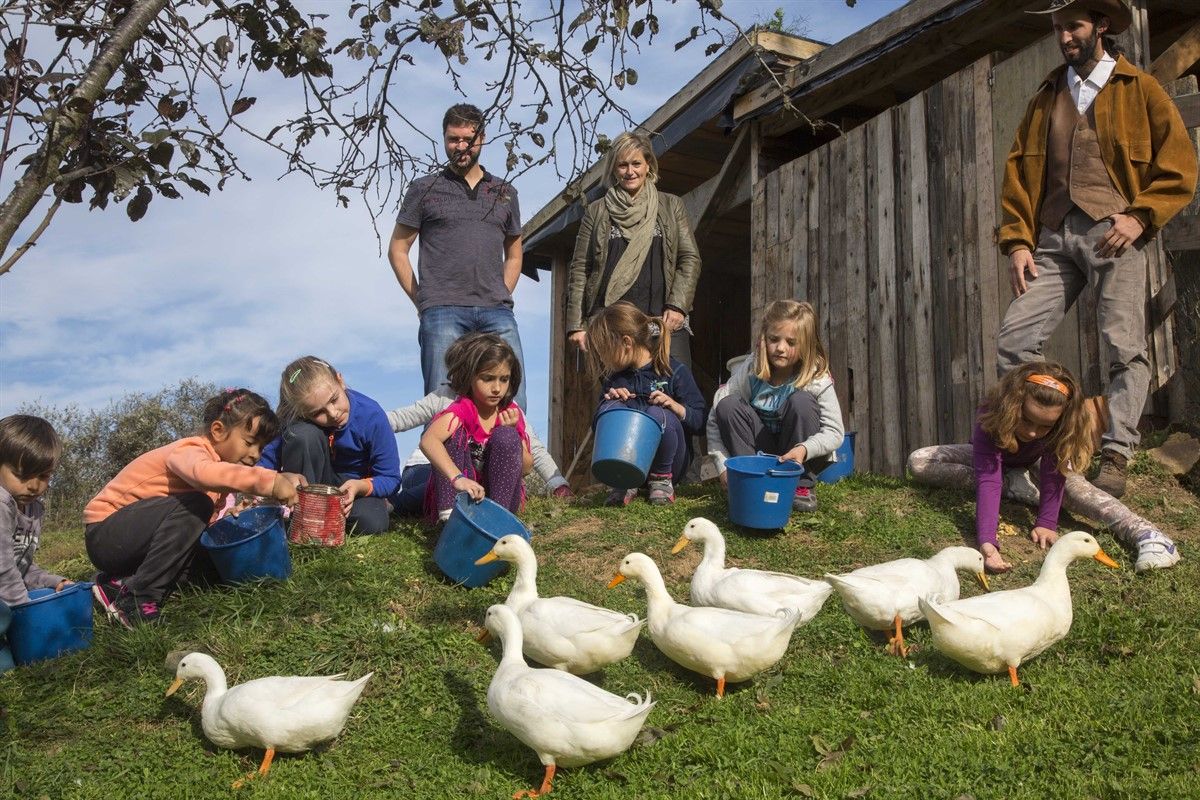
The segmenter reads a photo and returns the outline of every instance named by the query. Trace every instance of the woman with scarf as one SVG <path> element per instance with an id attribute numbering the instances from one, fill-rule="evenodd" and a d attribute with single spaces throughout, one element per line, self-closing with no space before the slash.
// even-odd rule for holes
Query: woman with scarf
<path id="1" fill-rule="evenodd" d="M 588 206 L 579 229 L 569 271 L 566 318 L 568 339 L 582 350 L 587 351 L 586 322 L 594 313 L 619 301 L 630 302 L 649 316 L 661 316 L 671 336 L 670 355 L 691 366 L 689 335 L 691 331 L 688 318 L 701 269 L 699 253 L 684 205 L 679 197 L 657 191 L 658 163 L 648 136 L 627 131 L 615 139 L 606 159 L 606 194 Z"/>

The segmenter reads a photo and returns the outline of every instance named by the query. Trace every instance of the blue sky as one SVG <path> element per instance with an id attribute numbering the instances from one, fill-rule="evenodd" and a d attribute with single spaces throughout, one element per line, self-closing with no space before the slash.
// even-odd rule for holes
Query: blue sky
<path id="1" fill-rule="evenodd" d="M 275 401 L 281 367 L 299 354 L 314 353 L 334 363 L 352 386 L 392 409 L 422 395 L 414 309 L 395 281 L 366 210 L 359 202 L 345 210 L 298 175 L 282 177 L 283 161 L 264 146 L 231 139 L 253 181 L 230 180 L 225 191 L 206 197 L 188 193 L 175 202 L 156 197 L 142 222 L 129 223 L 122 205 L 90 213 L 84 205 L 64 205 L 37 246 L 0 280 L 0 416 L 28 402 L 94 409 L 129 392 L 152 392 L 190 376 L 224 385 L 248 385 Z M 695 21 L 694 6 L 683 0 L 676 5 L 656 7 L 664 28 L 662 38 L 629 61 L 645 79 L 621 95 L 637 120 L 644 119 L 705 66 L 702 45 L 674 51 L 672 46 Z M 808 37 L 834 43 L 903 4 L 897 0 L 861 0 L 851 9 L 841 0 L 726 0 L 722 9 L 745 27 L 781 7 Z M 525 351 L 530 418 L 538 431 L 546 429 L 548 399 L 549 277 L 538 283 L 522 278 L 514 298 Z M 458 100 L 440 69 L 419 63 L 410 77 L 412 119 L 436 137 L 443 109 Z M 544 168 L 517 181 L 523 213 L 528 219 L 563 187 L 552 171 Z M 280 118 L 291 104 L 290 87 L 268 83 L 255 89 L 260 101 L 252 111 L 263 119 Z M 502 168 L 502 149 L 483 152 L 482 164 Z M 402 457 L 416 444 L 417 433 L 399 436 Z M 299 0 L 298 6 L 324 11 L 334 4 Z M 413 133 L 410 147 L 430 151 L 428 141 Z M 9 165 L 1 188 L 6 194 L 16 171 Z M 621 130 L 615 121 L 600 128 L 611 137 Z M 386 240 L 391 223 L 384 219 L 380 233 Z M 13 241 L 24 242 L 28 226 Z"/>

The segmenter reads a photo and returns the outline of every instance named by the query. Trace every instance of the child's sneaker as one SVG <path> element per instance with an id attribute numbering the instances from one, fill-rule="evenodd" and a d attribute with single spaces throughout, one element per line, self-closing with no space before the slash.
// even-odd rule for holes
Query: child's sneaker
<path id="1" fill-rule="evenodd" d="M 656 505 L 660 506 L 672 504 L 675 500 L 675 495 L 672 482 L 670 475 L 651 475 L 648 484 L 648 502 L 652 505 Z"/>
<path id="2" fill-rule="evenodd" d="M 113 622 L 119 622 L 118 613 L 115 603 L 119 596 L 123 587 L 119 580 L 111 577 L 104 573 L 97 573 L 93 580 L 92 594 L 96 603 L 105 613 L 108 619 Z"/>
<path id="3" fill-rule="evenodd" d="M 798 486 L 795 492 L 793 500 L 793 506 L 794 510 L 804 512 L 811 512 L 816 510 L 817 506 L 817 500 L 811 487 L 805 486 Z"/>
<path id="4" fill-rule="evenodd" d="M 627 506 L 637 495 L 638 491 L 636 488 L 627 490 L 619 489 L 612 489 L 609 493 L 605 501 L 605 506 L 612 507 L 620 507 Z"/>
<path id="5" fill-rule="evenodd" d="M 121 593 L 114 603 L 118 622 L 128 629 L 144 624 L 156 624 L 160 619 L 160 608 L 158 602 L 144 599 L 139 599 L 124 586 Z"/>
<path id="6" fill-rule="evenodd" d="M 1163 569 L 1172 567 L 1179 561 L 1181 557 L 1177 548 L 1171 540 L 1163 534 L 1156 531 L 1148 531 L 1140 534 L 1137 538 L 1138 553 L 1135 565 L 1135 572 L 1141 572 L 1153 569 Z"/>

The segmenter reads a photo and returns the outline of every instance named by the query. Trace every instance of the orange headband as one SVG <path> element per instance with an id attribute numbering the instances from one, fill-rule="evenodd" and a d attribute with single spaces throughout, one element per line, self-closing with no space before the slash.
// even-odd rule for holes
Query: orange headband
<path id="1" fill-rule="evenodd" d="M 1026 378 L 1027 382 L 1034 383 L 1051 388 L 1059 392 L 1065 397 L 1070 398 L 1070 390 L 1066 385 L 1048 375 L 1042 374 L 1033 374 Z"/>

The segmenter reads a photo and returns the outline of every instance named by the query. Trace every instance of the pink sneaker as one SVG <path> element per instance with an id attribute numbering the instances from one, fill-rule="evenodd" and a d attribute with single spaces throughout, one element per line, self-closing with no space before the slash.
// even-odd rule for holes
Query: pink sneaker
<path id="1" fill-rule="evenodd" d="M 794 510 L 804 512 L 811 512 L 816 510 L 817 506 L 817 500 L 811 488 L 806 486 L 797 486 L 793 500 L 793 506 Z"/>

